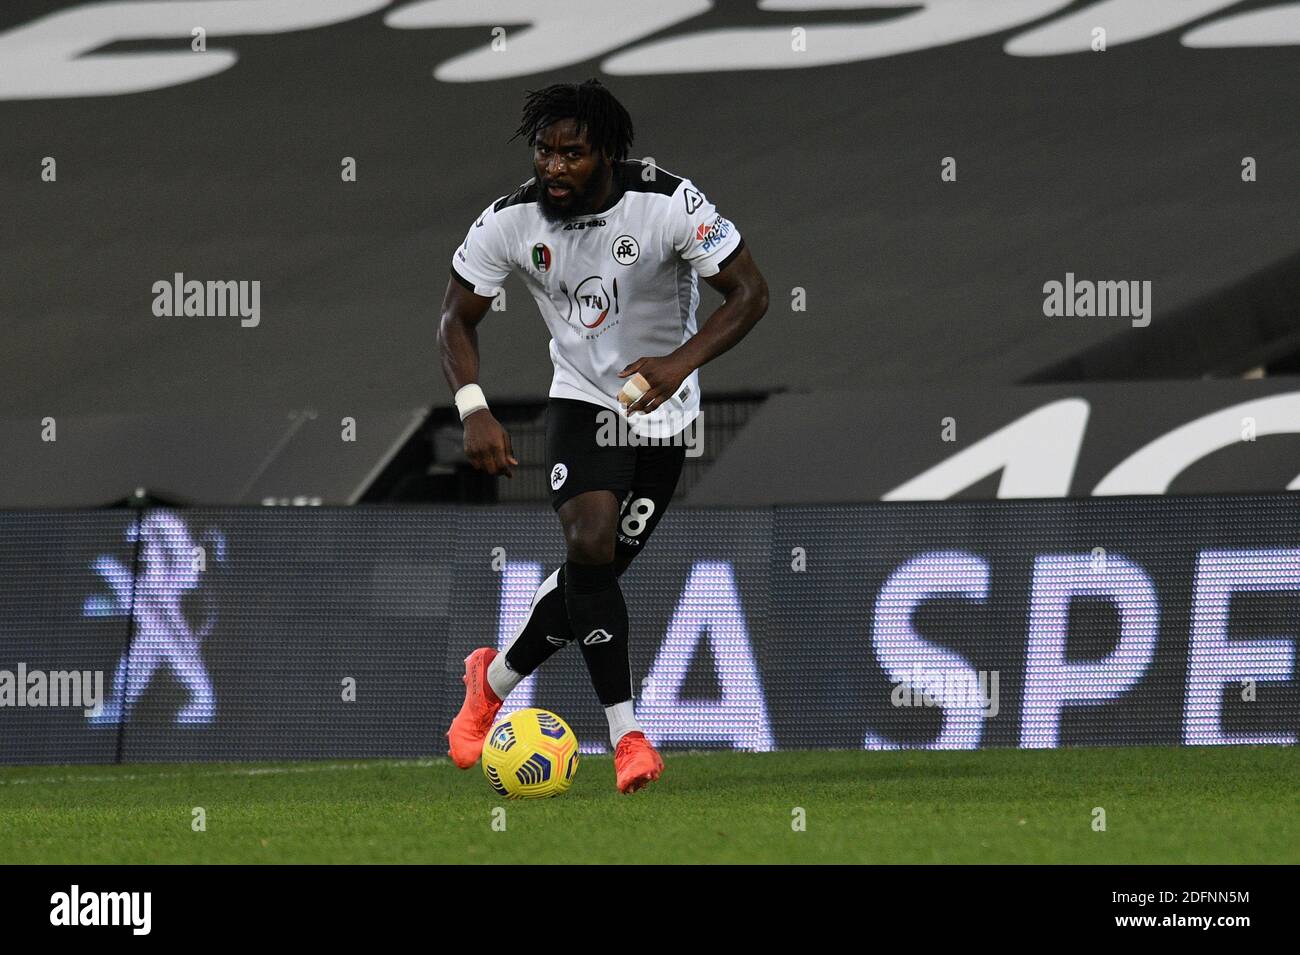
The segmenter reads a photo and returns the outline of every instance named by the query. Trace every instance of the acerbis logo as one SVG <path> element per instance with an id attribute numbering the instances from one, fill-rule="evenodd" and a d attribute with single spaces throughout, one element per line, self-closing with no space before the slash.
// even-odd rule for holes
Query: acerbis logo
<path id="1" fill-rule="evenodd" d="M 692 214 L 703 204 L 704 200 L 703 196 L 698 192 L 690 188 L 686 188 L 683 193 L 686 211 L 688 215 Z"/>
<path id="2" fill-rule="evenodd" d="M 611 253 L 616 261 L 625 266 L 633 264 L 639 259 L 639 245 L 634 237 L 624 234 L 615 239 L 611 249 Z"/>
<path id="3" fill-rule="evenodd" d="M 567 478 L 567 467 L 562 463 L 557 463 L 553 469 L 550 476 L 551 490 L 558 490 L 563 484 Z"/>
<path id="4" fill-rule="evenodd" d="M 609 632 L 598 628 L 587 635 L 583 640 L 584 645 L 594 645 L 609 642 L 614 637 Z"/>
<path id="5" fill-rule="evenodd" d="M 607 225 L 607 220 L 602 218 L 600 219 L 584 220 L 567 223 L 564 227 L 562 231 L 582 231 L 586 229 L 593 229 Z"/>

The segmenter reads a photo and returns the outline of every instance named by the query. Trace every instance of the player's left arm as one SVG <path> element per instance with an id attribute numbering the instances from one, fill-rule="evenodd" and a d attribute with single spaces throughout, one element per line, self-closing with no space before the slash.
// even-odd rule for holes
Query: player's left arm
<path id="1" fill-rule="evenodd" d="M 748 334 L 768 309 L 768 287 L 747 246 L 743 245 L 724 269 L 703 279 L 724 296 L 725 301 L 708 318 L 696 334 L 667 356 L 639 359 L 620 371 L 619 376 L 623 378 L 640 371 L 652 387 L 626 408 L 625 414 L 651 411 L 673 395 L 684 380 L 696 369 L 730 349 Z"/>

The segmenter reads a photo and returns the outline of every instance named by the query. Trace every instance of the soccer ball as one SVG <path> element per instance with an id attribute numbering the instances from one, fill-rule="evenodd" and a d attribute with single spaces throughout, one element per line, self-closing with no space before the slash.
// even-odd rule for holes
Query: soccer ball
<path id="1" fill-rule="evenodd" d="M 568 724 L 555 714 L 544 709 L 528 708 L 515 711 L 494 725 L 487 737 L 482 754 L 482 766 L 489 783 L 497 793 L 508 798 L 540 798 L 558 796 L 568 790 L 576 773 L 579 760 L 577 740 Z"/>

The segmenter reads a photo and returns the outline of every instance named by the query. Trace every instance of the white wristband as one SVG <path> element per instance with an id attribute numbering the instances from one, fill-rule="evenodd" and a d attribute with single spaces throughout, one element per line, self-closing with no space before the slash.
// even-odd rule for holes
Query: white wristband
<path id="1" fill-rule="evenodd" d="M 488 408 L 488 404 L 482 390 L 478 384 L 468 384 L 456 391 L 455 402 L 462 422 L 471 414 L 479 410 Z"/>

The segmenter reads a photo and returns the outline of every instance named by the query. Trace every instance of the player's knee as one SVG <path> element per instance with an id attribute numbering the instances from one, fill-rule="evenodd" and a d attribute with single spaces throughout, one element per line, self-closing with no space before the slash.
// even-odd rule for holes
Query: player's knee
<path id="1" fill-rule="evenodd" d="M 618 514 L 617 503 L 612 495 L 598 495 L 589 497 L 584 495 L 580 502 L 565 506 L 560 513 L 564 531 L 568 559 L 576 563 L 589 564 L 611 564 L 615 559 L 615 526 Z"/>
<path id="2" fill-rule="evenodd" d="M 567 556 L 570 561 L 583 564 L 608 564 L 614 562 L 614 531 L 606 522 L 592 518 L 574 520 L 566 525 L 565 533 Z"/>
<path id="3" fill-rule="evenodd" d="M 612 535 L 602 535 L 596 532 L 585 532 L 575 531 L 566 535 L 567 559 L 573 562 L 583 564 L 608 564 L 614 561 L 614 543 Z"/>

